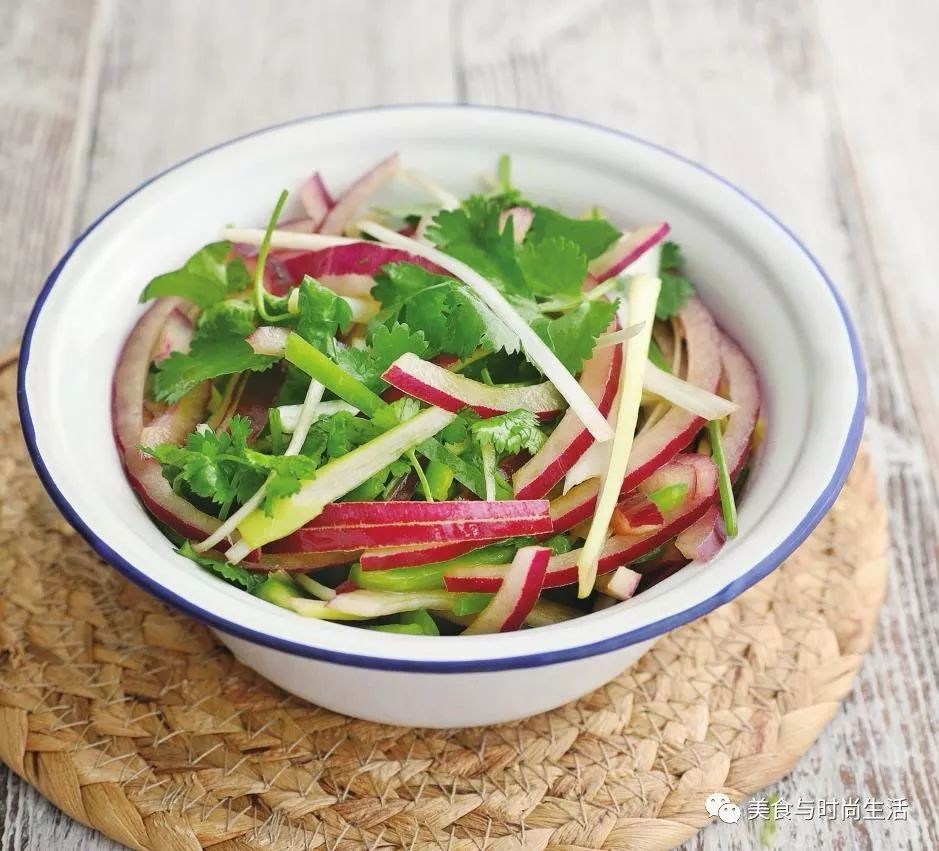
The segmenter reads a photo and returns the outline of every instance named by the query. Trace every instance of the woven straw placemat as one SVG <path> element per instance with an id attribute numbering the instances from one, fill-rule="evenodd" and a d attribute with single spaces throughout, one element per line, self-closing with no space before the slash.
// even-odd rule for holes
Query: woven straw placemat
<path id="1" fill-rule="evenodd" d="M 25 452 L 14 407 L 14 372 L 7 361 L 0 382 L 0 758 L 69 815 L 134 848 L 173 851 L 272 849 L 448 849 L 454 851 L 665 849 L 683 841 L 708 822 L 704 798 L 717 790 L 739 800 L 786 774 L 823 728 L 849 690 L 870 637 L 885 586 L 885 520 L 866 460 L 860 459 L 840 500 L 809 541 L 783 566 L 734 602 L 664 637 L 636 666 L 605 688 L 557 711 L 505 726 L 447 732 L 400 729 L 350 719 L 294 699 L 240 666 L 200 625 L 168 609 L 99 560 L 59 515 L 39 484 Z"/>

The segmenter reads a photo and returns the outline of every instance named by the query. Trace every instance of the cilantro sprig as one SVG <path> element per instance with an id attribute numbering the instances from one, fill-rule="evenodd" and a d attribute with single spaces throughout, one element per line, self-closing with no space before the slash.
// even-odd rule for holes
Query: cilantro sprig
<path id="1" fill-rule="evenodd" d="M 243 504 L 267 481 L 262 507 L 269 513 L 275 500 L 295 493 L 300 490 L 301 482 L 314 476 L 317 465 L 314 459 L 301 455 L 288 457 L 267 455 L 249 447 L 248 442 L 251 429 L 250 419 L 235 415 L 231 420 L 227 431 L 214 432 L 207 426 L 200 427 L 190 435 L 182 446 L 170 443 L 140 448 L 161 463 L 164 476 L 177 491 L 182 490 L 219 506 L 219 517 L 225 518 L 233 506 Z"/>
<path id="2" fill-rule="evenodd" d="M 546 436 L 540 429 L 538 419 L 532 412 L 524 410 L 515 410 L 498 416 L 472 422 L 469 429 L 471 437 L 480 450 L 486 483 L 486 500 L 495 500 L 495 483 L 494 479 L 499 458 L 505 455 L 516 454 L 524 450 L 534 454 L 546 443 Z"/>

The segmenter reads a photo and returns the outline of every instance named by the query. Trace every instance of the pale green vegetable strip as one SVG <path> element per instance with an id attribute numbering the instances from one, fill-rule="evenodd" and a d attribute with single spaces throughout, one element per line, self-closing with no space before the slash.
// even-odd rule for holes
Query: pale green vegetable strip
<path id="1" fill-rule="evenodd" d="M 242 540 L 225 553 L 229 561 L 236 563 L 254 549 L 291 533 L 320 514 L 326 505 L 335 501 L 382 470 L 409 450 L 436 434 L 455 418 L 455 414 L 432 407 L 343 456 L 328 463 L 317 471 L 315 478 L 303 484 L 299 492 L 274 504 L 272 517 L 256 509 L 237 526 Z"/>
<path id="2" fill-rule="evenodd" d="M 625 475 L 633 443 L 642 395 L 643 383 L 656 305 L 661 285 L 660 278 L 641 274 L 629 281 L 629 318 L 632 323 L 644 322 L 642 330 L 624 343 L 624 363 L 621 371 L 617 413 L 617 424 L 612 446 L 610 462 L 604 477 L 592 523 L 578 562 L 578 593 L 581 598 L 587 597 L 592 591 L 596 575 L 598 558 L 608 535 L 609 524 L 619 496 L 621 484 Z"/>
<path id="3" fill-rule="evenodd" d="M 363 590 L 356 590 L 338 595 L 328 604 L 329 608 L 349 614 L 368 618 L 385 616 L 418 609 L 451 609 L 459 593 L 442 590 L 432 590 L 405 593 Z"/>
<path id="4" fill-rule="evenodd" d="M 290 231 L 280 231 L 274 230 L 271 234 L 269 242 L 271 248 L 315 251 L 320 249 L 342 245 L 361 243 L 361 239 L 319 234 L 314 234 Z M 249 228 L 223 228 L 221 233 L 224 239 L 234 242 L 248 245 L 259 246 L 263 243 L 266 234 L 265 230 Z"/>
<path id="5" fill-rule="evenodd" d="M 319 582 L 306 574 L 299 573 L 292 577 L 294 582 L 303 590 L 312 596 L 323 601 L 328 601 L 332 599 L 336 596 L 335 590 Z"/>

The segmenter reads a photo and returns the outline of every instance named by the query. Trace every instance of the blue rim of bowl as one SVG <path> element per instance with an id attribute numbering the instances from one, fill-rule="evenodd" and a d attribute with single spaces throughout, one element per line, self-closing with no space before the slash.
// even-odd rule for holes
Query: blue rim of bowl
<path id="1" fill-rule="evenodd" d="M 789 227 L 739 187 L 697 162 L 656 143 L 594 122 L 527 109 L 448 103 L 423 103 L 376 106 L 336 111 L 294 119 L 244 134 L 199 152 L 153 176 L 113 204 L 79 235 L 55 266 L 39 294 L 28 319 L 20 349 L 18 368 L 17 397 L 21 425 L 31 459 L 47 492 L 68 522 L 79 532 L 96 553 L 132 581 L 166 603 L 216 629 L 249 642 L 294 655 L 342 665 L 379 670 L 430 673 L 462 673 L 499 671 L 545 666 L 611 652 L 648 640 L 696 619 L 731 600 L 771 572 L 805 540 L 832 505 L 846 481 L 861 441 L 867 394 L 867 374 L 858 336 L 841 295 L 817 259 Z M 74 251 L 109 215 L 154 181 L 194 160 L 235 143 L 288 126 L 351 114 L 410 109 L 448 109 L 513 113 L 576 124 L 635 142 L 689 165 L 724 184 L 776 224 L 809 259 L 829 289 L 839 309 L 850 344 L 858 385 L 858 396 L 849 431 L 832 478 L 798 524 L 775 549 L 751 567 L 748 572 L 703 601 L 676 614 L 596 642 L 548 652 L 484 660 L 437 661 L 386 658 L 326 650 L 275 637 L 231 621 L 195 605 L 154 580 L 118 554 L 86 524 L 58 488 L 39 451 L 25 386 L 26 374 L 34 330 L 45 301 Z"/>

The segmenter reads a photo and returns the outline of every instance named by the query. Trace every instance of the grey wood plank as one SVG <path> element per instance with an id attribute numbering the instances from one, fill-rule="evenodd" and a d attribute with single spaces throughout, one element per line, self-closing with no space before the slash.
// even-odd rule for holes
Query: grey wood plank
<path id="1" fill-rule="evenodd" d="M 52 0 L 5 0 L 0 35 L 0 111 L 3 131 L 0 135 L 0 221 L 3 227 L 0 242 L 0 294 L 6 307 L 0 319 L 0 345 L 9 345 L 19 334 L 27 310 L 53 262 L 71 235 L 76 206 L 84 183 L 84 156 L 91 134 L 96 83 L 106 24 L 106 9 L 95 0 L 80 0 L 66 4 Z"/>
<path id="2" fill-rule="evenodd" d="M 933 236 L 939 211 L 939 199 L 935 191 L 937 172 L 935 155 L 939 141 L 939 105 L 926 81 L 935 78 L 936 60 L 933 38 L 939 30 L 939 4 L 928 2 L 893 4 L 864 3 L 849 27 L 830 3 L 814 3 L 821 57 L 829 82 L 832 111 L 843 130 L 845 167 L 854 185 L 874 263 L 882 279 L 885 311 L 894 330 L 897 349 L 907 372 L 917 383 L 913 401 L 935 474 L 939 474 L 939 369 L 933 368 L 936 316 L 939 311 L 939 289 L 934 285 Z M 884 56 L 873 69 L 869 63 L 869 48 L 876 40 Z"/>
<path id="3" fill-rule="evenodd" d="M 122 4 L 117 8 L 103 73 L 99 117 L 91 159 L 89 186 L 80 217 L 86 222 L 143 179 L 202 149 L 254 129 L 308 114 L 395 101 L 452 100 L 456 88 L 449 63 L 449 5 L 426 0 L 381 4 L 360 0 L 323 0 L 315 4 L 298 0 L 277 3 L 275 13 L 247 0 L 199 2 L 174 1 Z"/>

